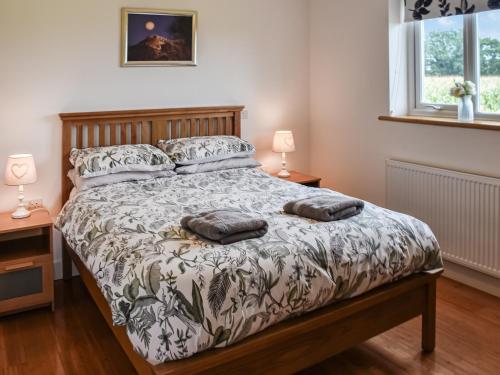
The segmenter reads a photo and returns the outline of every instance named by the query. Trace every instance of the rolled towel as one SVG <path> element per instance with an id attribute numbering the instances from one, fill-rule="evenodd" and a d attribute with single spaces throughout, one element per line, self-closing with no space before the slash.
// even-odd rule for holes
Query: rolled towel
<path id="1" fill-rule="evenodd" d="M 357 215 L 364 209 L 364 202 L 360 200 L 345 196 L 335 195 L 322 195 L 302 199 L 285 204 L 283 208 L 286 213 L 300 216 L 326 222 L 341 220 Z"/>
<path id="2" fill-rule="evenodd" d="M 213 210 L 215 211 L 206 212 L 195 215 L 182 218 L 181 225 L 184 229 L 189 230 L 203 237 L 220 243 L 224 245 L 255 238 L 262 237 L 267 233 L 268 225 L 266 221 L 261 219 L 257 219 L 240 211 L 234 210 Z"/>

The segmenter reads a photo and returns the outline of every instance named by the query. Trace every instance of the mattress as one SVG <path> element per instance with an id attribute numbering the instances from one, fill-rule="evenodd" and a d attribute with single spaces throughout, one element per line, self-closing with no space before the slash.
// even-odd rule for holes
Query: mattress
<path id="1" fill-rule="evenodd" d="M 129 182 L 99 187 L 75 194 L 64 206 L 56 223 L 69 244 L 92 274 L 110 306 L 114 325 L 124 325 L 135 350 L 152 364 L 185 358 L 210 348 L 230 345 L 281 321 L 357 295 L 412 274 L 443 267 L 439 246 L 430 228 L 417 219 L 367 203 L 362 214 L 343 221 L 324 223 L 286 214 L 281 209 L 287 201 L 322 194 L 340 194 L 329 190 L 310 188 L 272 177 L 256 169 L 236 169 L 136 182 Z M 238 209 L 269 221 L 269 233 L 264 237 L 224 246 L 200 239 L 179 227 L 182 216 L 219 208 Z"/>

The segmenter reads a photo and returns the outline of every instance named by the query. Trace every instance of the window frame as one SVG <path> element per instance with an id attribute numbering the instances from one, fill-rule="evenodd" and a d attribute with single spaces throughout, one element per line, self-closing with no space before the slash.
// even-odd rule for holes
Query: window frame
<path id="1" fill-rule="evenodd" d="M 423 37 L 422 36 L 424 20 L 420 22 L 414 22 L 409 25 L 408 40 L 408 47 L 409 101 L 410 115 L 422 116 L 445 117 L 457 117 L 458 105 L 427 103 L 422 100 L 423 93 L 424 59 Z M 463 15 L 464 21 L 464 79 L 475 82 L 479 93 L 481 89 L 480 84 L 480 58 L 479 54 L 478 21 L 477 14 Z M 473 96 L 475 118 L 479 120 L 487 120 L 500 121 L 500 114 L 492 113 L 480 112 L 480 94 Z"/>

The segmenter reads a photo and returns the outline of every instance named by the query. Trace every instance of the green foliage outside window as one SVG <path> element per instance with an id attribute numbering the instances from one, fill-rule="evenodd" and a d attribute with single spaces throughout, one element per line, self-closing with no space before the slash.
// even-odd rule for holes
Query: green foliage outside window
<path id="1" fill-rule="evenodd" d="M 457 100 L 449 95 L 449 87 L 456 81 L 463 81 L 464 63 L 463 36 L 460 30 L 441 32 L 430 32 L 425 38 L 425 76 L 424 89 L 425 101 L 432 103 L 447 104 L 456 104 Z M 481 79 L 480 86 L 482 111 L 489 112 L 500 112 L 500 40 L 486 37 L 480 39 L 480 55 Z"/>

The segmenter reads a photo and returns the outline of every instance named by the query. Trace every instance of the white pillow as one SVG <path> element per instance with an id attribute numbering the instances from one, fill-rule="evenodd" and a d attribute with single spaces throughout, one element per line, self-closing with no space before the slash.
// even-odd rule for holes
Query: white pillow
<path id="1" fill-rule="evenodd" d="M 72 149 L 70 156 L 70 161 L 81 178 L 91 178 L 111 174 L 126 172 L 145 172 L 171 170 L 175 168 L 175 164 L 159 149 L 151 145 L 145 144 L 136 144 L 132 145 L 121 145 L 80 149 Z"/>
<path id="2" fill-rule="evenodd" d="M 191 174 L 207 172 L 240 168 L 256 168 L 261 166 L 261 163 L 260 163 L 254 159 L 246 157 L 248 158 L 235 158 L 212 162 L 177 167 L 176 173 L 181 174 Z"/>
<path id="3" fill-rule="evenodd" d="M 196 137 L 167 140 L 159 140 L 158 146 L 169 158 L 173 162 L 178 165 L 188 165 L 212 162 L 239 157 L 250 157 L 254 155 L 256 151 L 254 146 L 247 142 L 235 136 L 205 136 L 203 137 Z"/>
<path id="4" fill-rule="evenodd" d="M 87 190 L 96 187 L 106 185 L 114 184 L 122 182 L 147 180 L 155 178 L 170 177 L 176 175 L 176 172 L 170 170 L 166 171 L 138 172 L 124 172 L 89 178 L 82 178 L 77 172 L 75 168 L 68 171 L 67 177 L 72 181 L 73 185 L 78 192 Z"/>

